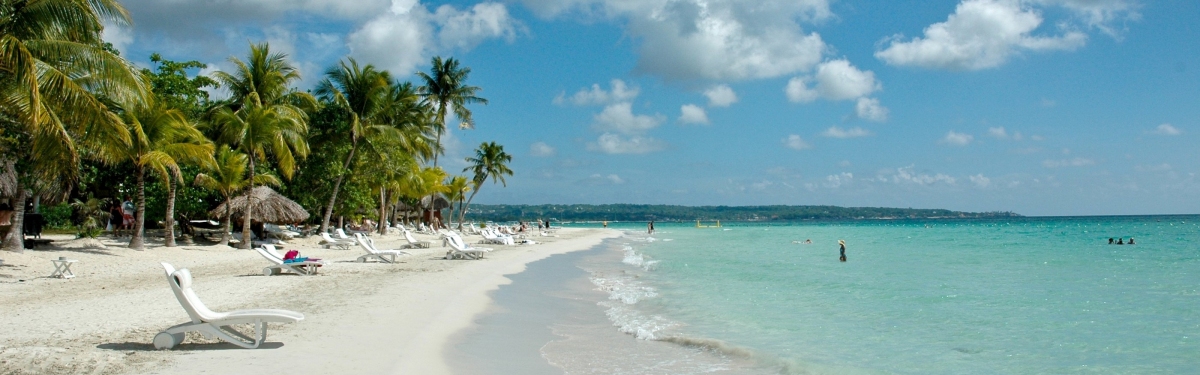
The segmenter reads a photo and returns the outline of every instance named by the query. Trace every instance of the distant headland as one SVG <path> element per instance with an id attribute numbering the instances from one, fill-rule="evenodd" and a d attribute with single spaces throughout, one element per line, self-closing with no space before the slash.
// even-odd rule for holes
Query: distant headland
<path id="1" fill-rule="evenodd" d="M 705 220 L 769 222 L 775 221 L 827 220 L 918 219 L 960 218 L 993 218 L 1022 217 L 1014 212 L 964 212 L 941 209 L 925 209 L 870 207 L 806 206 L 771 205 L 767 206 L 692 206 L 670 205 L 608 204 L 489 205 L 472 204 L 468 215 L 471 219 L 489 221 L 506 221 L 544 219 L 552 219 L 562 221 L 644 221 L 651 220 L 667 222 L 677 221 L 682 222 Z"/>

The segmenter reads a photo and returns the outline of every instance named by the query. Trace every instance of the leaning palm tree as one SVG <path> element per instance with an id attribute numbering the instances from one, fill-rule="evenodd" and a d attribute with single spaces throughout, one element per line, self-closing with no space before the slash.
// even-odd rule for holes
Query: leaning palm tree
<path id="1" fill-rule="evenodd" d="M 158 174 L 166 186 L 168 192 L 167 213 L 165 218 L 166 232 L 166 246 L 174 246 L 173 226 L 174 222 L 174 182 L 183 178 L 178 163 L 187 163 L 199 165 L 208 165 L 212 163 L 213 145 L 179 110 L 169 108 L 163 103 L 157 100 L 153 94 L 149 94 L 145 100 L 145 104 L 126 109 L 122 116 L 132 136 L 132 144 L 124 154 L 127 160 L 132 162 L 136 176 L 136 191 L 137 199 L 135 215 L 134 232 L 128 247 L 141 251 L 144 247 L 145 194 L 145 174 L 148 169 Z"/>
<path id="2" fill-rule="evenodd" d="M 446 128 L 446 117 L 447 111 L 451 111 L 461 121 L 459 129 L 474 129 L 474 124 L 471 111 L 466 108 L 466 104 L 488 104 L 487 100 L 477 96 L 481 88 L 467 85 L 466 81 L 471 70 L 469 67 L 460 67 L 458 59 L 450 58 L 443 60 L 439 55 L 431 60 L 432 67 L 429 75 L 423 72 L 416 72 L 423 82 L 420 92 L 426 103 L 434 109 L 436 125 L 436 141 L 440 146 L 440 139 Z M 437 154 L 434 154 L 434 166 L 437 166 Z"/>
<path id="3" fill-rule="evenodd" d="M 467 192 L 472 190 L 471 184 L 466 176 L 454 176 L 445 184 L 447 188 L 446 198 L 452 203 L 458 201 L 458 211 L 461 213 L 463 209 L 463 202 Z M 458 222 L 458 230 L 462 231 L 462 220 L 460 214 Z M 451 217 L 454 217 L 452 208 Z"/>
<path id="4" fill-rule="evenodd" d="M 216 151 L 215 164 L 207 168 L 208 173 L 198 173 L 193 184 L 200 187 L 218 192 L 225 198 L 226 211 L 222 217 L 222 236 L 218 245 L 226 246 L 229 242 L 232 222 L 231 218 L 230 203 L 233 197 L 249 185 L 250 181 L 247 177 L 248 158 L 245 154 L 232 149 L 228 145 L 223 145 Z M 254 177 L 255 184 L 279 186 L 280 181 L 271 174 L 259 174 Z"/>
<path id="5" fill-rule="evenodd" d="M 231 105 L 215 109 L 210 115 L 210 121 L 220 141 L 235 147 L 249 156 L 249 176 L 255 176 L 255 165 L 257 160 L 266 158 L 268 152 L 272 155 L 282 176 L 290 179 L 295 169 L 295 157 L 306 157 L 308 153 L 307 134 L 307 116 L 304 110 L 316 108 L 318 104 L 312 95 L 291 88 L 291 84 L 301 78 L 297 69 L 287 61 L 287 54 L 271 53 L 268 44 L 251 45 L 249 58 L 246 62 L 232 56 L 229 61 L 237 67 L 234 73 L 218 72 L 214 77 L 232 93 Z M 246 209 L 243 216 L 243 237 L 238 246 L 244 249 L 250 249 L 252 210 Z M 245 192 L 248 200 L 256 182 L 252 179 Z"/>
<path id="6" fill-rule="evenodd" d="M 503 150 L 503 146 L 493 142 L 484 142 L 477 148 L 475 157 L 466 158 L 466 162 L 472 164 L 462 172 L 473 171 L 472 191 L 466 203 L 468 207 L 479 190 L 490 176 L 494 184 L 498 181 L 506 187 L 505 175 L 513 176 L 513 172 L 507 165 L 513 158 Z M 459 221 L 462 222 L 467 208 L 463 208 L 459 211 Z"/>
<path id="7" fill-rule="evenodd" d="M 78 177 L 78 165 L 84 156 L 107 163 L 116 163 L 120 157 L 114 152 L 129 143 L 129 135 L 117 117 L 96 95 L 100 94 L 117 103 L 136 103 L 146 90 L 145 80 L 134 66 L 103 47 L 101 33 L 106 22 L 116 25 L 130 25 L 129 13 L 116 0 L 29 0 L 0 2 L 0 127 L 8 141 L 0 146 L 0 161 L 17 161 L 14 170 L 17 184 L 11 193 L 15 211 L 12 220 L 17 235 L 7 236 L 3 248 L 19 252 L 23 250 L 23 236 L 19 235 L 24 216 L 24 201 L 33 193 L 66 192 Z"/>
<path id="8" fill-rule="evenodd" d="M 386 109 L 391 79 L 389 73 L 377 70 L 373 65 L 360 66 L 352 57 L 327 70 L 325 79 L 318 84 L 315 93 L 325 101 L 345 110 L 349 118 L 349 139 L 351 147 L 342 168 L 335 181 L 328 203 L 325 208 L 319 231 L 323 232 L 327 231 L 340 188 L 353 163 L 361 141 L 369 135 L 386 138 L 400 136 L 397 129 L 381 122 L 383 113 Z"/>

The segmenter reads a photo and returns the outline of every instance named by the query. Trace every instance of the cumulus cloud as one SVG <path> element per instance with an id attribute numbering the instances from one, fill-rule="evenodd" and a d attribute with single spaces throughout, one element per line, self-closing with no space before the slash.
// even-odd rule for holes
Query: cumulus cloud
<path id="1" fill-rule="evenodd" d="M 530 154 L 537 157 L 543 157 L 554 156 L 556 153 L 556 149 L 549 145 L 544 142 L 538 142 L 531 144 L 530 149 Z"/>
<path id="2" fill-rule="evenodd" d="M 1006 128 L 1001 126 L 1002 127 L 990 127 L 988 130 L 988 135 L 993 138 L 1004 140 L 1010 140 L 1008 139 L 1019 141 L 1025 139 L 1021 132 L 1017 132 L 1009 133 Z"/>
<path id="3" fill-rule="evenodd" d="M 891 182 L 899 184 L 905 184 L 930 185 L 941 182 L 950 185 L 954 185 L 958 179 L 941 173 L 931 174 L 915 172 L 913 165 L 907 167 L 897 168 L 892 175 Z M 887 181 L 887 176 L 881 176 L 880 181 Z"/>
<path id="4" fill-rule="evenodd" d="M 856 127 L 849 129 L 843 129 L 834 125 L 822 133 L 823 136 L 834 138 L 842 138 L 840 139 L 863 137 L 874 135 L 871 132 L 860 127 Z"/>
<path id="5" fill-rule="evenodd" d="M 967 177 L 969 180 L 979 188 L 985 188 L 991 185 L 991 180 L 987 177 L 982 174 L 978 174 Z"/>
<path id="6" fill-rule="evenodd" d="M 705 91 L 704 94 L 709 100 L 709 107 L 727 107 L 738 101 L 738 98 L 735 92 L 728 86 L 721 84 L 713 87 Z"/>
<path id="7" fill-rule="evenodd" d="M 704 108 L 691 104 L 686 104 L 681 107 L 681 114 L 678 121 L 684 124 L 708 124 L 709 120 L 705 111 Z"/>
<path id="8" fill-rule="evenodd" d="M 776 77 L 808 70 L 820 61 L 827 47 L 818 34 L 804 31 L 799 22 L 824 20 L 832 17 L 827 0 L 768 0 L 749 2 L 734 0 L 645 0 L 639 1 L 617 0 L 520 0 L 541 17 L 555 17 L 574 10 L 595 17 L 615 19 L 626 28 L 626 33 L 640 41 L 637 70 L 672 80 L 738 80 Z"/>
<path id="9" fill-rule="evenodd" d="M 1043 160 L 1043 166 L 1047 168 L 1078 167 L 1090 166 L 1095 164 L 1094 160 L 1078 157 L 1071 159 L 1047 160 Z"/>
<path id="10" fill-rule="evenodd" d="M 661 115 L 639 115 L 632 113 L 632 108 L 631 103 L 626 102 L 624 103 L 618 103 L 607 106 L 602 112 L 594 116 L 595 124 L 596 128 L 603 131 L 615 131 L 624 134 L 641 134 L 660 125 L 666 119 Z"/>
<path id="11" fill-rule="evenodd" d="M 860 70 L 852 65 L 845 59 L 825 61 L 819 65 L 812 77 L 798 77 L 790 79 L 785 90 L 791 102 L 810 102 L 818 98 L 823 98 L 829 100 L 851 100 L 860 98 L 882 89 L 882 85 L 876 80 L 873 72 Z M 807 87 L 810 83 L 815 85 L 811 88 Z"/>
<path id="12" fill-rule="evenodd" d="M 410 72 L 434 54 L 462 50 L 470 50 L 487 39 L 502 39 L 511 41 L 519 34 L 524 32 L 525 26 L 511 16 L 504 4 L 486 2 L 461 10 L 450 5 L 442 5 L 432 12 L 415 0 L 395 0 L 391 7 L 365 23 L 347 37 L 347 44 L 351 51 L 351 55 L 395 72 Z"/>
<path id="13" fill-rule="evenodd" d="M 798 135 L 793 134 L 782 140 L 783 144 L 787 147 L 794 150 L 804 150 L 812 147 Z"/>
<path id="14" fill-rule="evenodd" d="M 1113 37 L 1119 37 L 1119 31 L 1111 25 L 1114 20 L 1129 19 L 1133 20 L 1140 19 L 1140 15 L 1137 11 L 1138 5 L 1136 1 L 1130 0 L 1031 0 L 1032 3 L 1061 6 L 1071 11 L 1089 27 L 1096 28 Z"/>
<path id="15" fill-rule="evenodd" d="M 857 100 L 856 107 L 856 116 L 859 118 L 870 121 L 881 122 L 886 121 L 889 114 L 889 110 L 881 105 L 878 99 L 862 97 Z"/>
<path id="16" fill-rule="evenodd" d="M 825 187 L 830 188 L 837 188 L 845 184 L 848 184 L 852 182 L 854 177 L 852 173 L 847 172 L 843 172 L 835 175 L 830 175 L 826 177 L 825 182 L 823 183 Z"/>
<path id="17" fill-rule="evenodd" d="M 876 52 L 874 56 L 892 65 L 954 70 L 978 70 L 996 67 L 1003 64 L 1012 56 L 1024 51 L 1073 50 L 1084 45 L 1088 36 L 1081 32 L 1068 30 L 1057 36 L 1036 36 L 1032 34 L 1044 21 L 1040 13 L 1016 0 L 964 0 L 945 21 L 931 25 L 924 30 L 923 36 L 906 41 L 899 35 L 887 39 L 881 44 L 887 47 Z"/>
<path id="18" fill-rule="evenodd" d="M 564 93 L 560 93 L 554 100 L 554 104 L 563 104 L 568 101 L 576 105 L 603 105 L 621 102 L 629 102 L 636 98 L 640 93 L 640 88 L 628 86 L 623 80 L 617 79 L 613 79 L 610 83 L 610 90 L 605 90 L 598 84 L 593 84 L 590 89 L 582 89 L 578 91 L 570 97 L 566 98 Z"/>
<path id="19" fill-rule="evenodd" d="M 588 150 L 611 154 L 642 154 L 659 151 L 665 148 L 665 144 L 659 140 L 648 137 L 638 136 L 625 137 L 618 134 L 604 133 L 594 142 L 587 144 Z"/>
<path id="20" fill-rule="evenodd" d="M 1178 129 L 1172 125 L 1168 123 L 1164 123 L 1157 126 L 1151 133 L 1157 135 L 1172 136 L 1176 136 L 1182 134 L 1182 131 Z"/>
<path id="21" fill-rule="evenodd" d="M 624 184 L 625 180 L 620 177 L 619 175 L 613 174 L 604 175 L 600 174 L 592 174 L 587 178 L 579 182 L 588 185 L 615 185 Z"/>
<path id="22" fill-rule="evenodd" d="M 940 141 L 940 143 L 957 146 L 965 146 L 972 142 L 974 138 L 971 134 L 960 133 L 953 131 L 949 131 Z"/>

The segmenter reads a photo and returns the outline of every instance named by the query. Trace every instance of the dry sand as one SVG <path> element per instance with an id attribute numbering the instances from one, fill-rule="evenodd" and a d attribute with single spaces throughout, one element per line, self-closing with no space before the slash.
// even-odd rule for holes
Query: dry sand
<path id="1" fill-rule="evenodd" d="M 320 248 L 318 236 L 293 240 L 280 248 L 300 250 L 302 256 L 323 258 L 328 263 L 315 278 L 294 275 L 262 276 L 262 268 L 269 264 L 256 252 L 212 245 L 185 245 L 174 248 L 153 246 L 142 252 L 125 249 L 122 241 L 106 238 L 99 240 L 73 240 L 67 236 L 52 236 L 56 245 L 19 254 L 0 250 L 0 335 L 0 374 L 112 374 L 135 373 L 164 374 L 187 373 L 234 374 L 282 371 L 297 374 L 353 373 L 450 374 L 443 352 L 450 336 L 472 324 L 472 320 L 491 303 L 487 293 L 510 281 L 503 276 L 523 271 L 526 264 L 555 254 L 587 249 L 620 232 L 600 229 L 562 229 L 553 237 L 533 237 L 537 245 L 477 245 L 495 248 L 484 260 L 443 260 L 446 249 L 435 236 L 416 236 L 435 243 L 432 249 L 417 249 L 396 264 L 353 262 L 363 251 L 357 247 L 346 250 Z M 190 269 L 195 279 L 193 288 L 209 308 L 220 311 L 249 308 L 280 308 L 304 313 L 305 320 L 296 324 L 271 324 L 267 342 L 258 349 L 243 349 L 190 334 L 183 344 L 170 351 L 154 350 L 151 341 L 156 332 L 189 319 L 170 290 L 159 261 Z M 54 269 L 51 260 L 62 256 L 80 261 L 73 266 L 76 279 L 47 278 Z M 374 238 L 379 249 L 395 248 L 406 242 L 395 234 Z M 479 236 L 466 236 L 467 242 L 478 242 Z"/>

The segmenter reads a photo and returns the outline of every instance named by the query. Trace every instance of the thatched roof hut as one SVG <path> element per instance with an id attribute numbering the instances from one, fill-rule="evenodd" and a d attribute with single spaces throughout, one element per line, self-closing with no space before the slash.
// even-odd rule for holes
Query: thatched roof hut
<path id="1" fill-rule="evenodd" d="M 281 224 L 302 222 L 311 216 L 299 204 L 279 194 L 269 187 L 261 186 L 254 188 L 250 196 L 252 211 L 252 221 L 266 223 L 277 223 Z M 245 194 L 241 194 L 230 200 L 234 220 L 241 218 L 247 205 L 247 198 Z M 209 213 L 212 217 L 219 218 L 225 214 L 225 204 L 223 203 Z"/>
<path id="2" fill-rule="evenodd" d="M 433 210 L 441 210 L 447 208 L 451 206 L 450 202 L 444 197 L 440 195 L 433 195 L 422 198 L 420 204 L 422 209 L 429 208 L 430 204 L 430 199 L 433 199 Z"/>
<path id="3" fill-rule="evenodd" d="M 17 176 L 15 170 L 15 162 L 8 160 L 0 161 L 0 197 L 11 197 L 16 196 L 17 188 Z"/>

